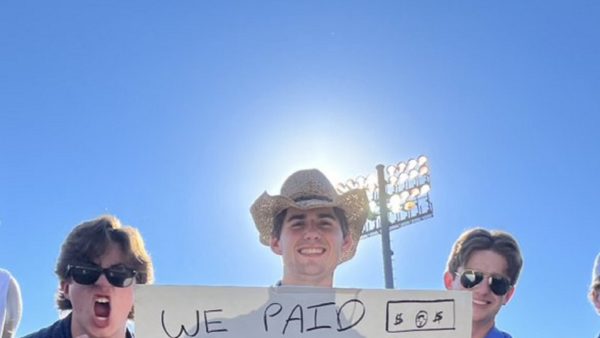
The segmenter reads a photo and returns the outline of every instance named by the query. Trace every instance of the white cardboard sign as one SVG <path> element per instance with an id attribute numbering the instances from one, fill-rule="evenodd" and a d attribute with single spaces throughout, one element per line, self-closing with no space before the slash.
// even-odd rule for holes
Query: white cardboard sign
<path id="1" fill-rule="evenodd" d="M 226 287 L 138 285 L 135 290 L 135 329 L 137 338 L 275 338 L 385 338 L 389 337 L 424 338 L 470 338 L 472 317 L 471 293 L 463 291 L 419 291 L 286 287 Z"/>

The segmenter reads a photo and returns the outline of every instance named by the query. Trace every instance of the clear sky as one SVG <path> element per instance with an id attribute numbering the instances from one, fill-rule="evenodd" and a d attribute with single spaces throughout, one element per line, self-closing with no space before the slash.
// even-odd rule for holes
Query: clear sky
<path id="1" fill-rule="evenodd" d="M 58 316 L 53 302 L 58 279 L 52 274 L 60 246 L 69 231 L 82 221 L 109 213 L 140 229 L 153 256 L 158 284 L 268 286 L 281 276 L 280 259 L 260 244 L 248 208 L 264 190 L 276 195 L 285 177 L 299 169 L 316 167 L 336 181 L 374 172 L 376 164 L 390 164 L 424 154 L 430 158 L 434 218 L 392 232 L 394 282 L 399 289 L 443 289 L 442 275 L 452 243 L 463 230 L 476 226 L 506 230 L 517 236 L 526 261 L 513 301 L 502 309 L 496 324 L 516 337 L 592 337 L 600 331 L 600 320 L 586 298 L 593 259 L 600 249 L 598 216 L 600 92 L 600 1 L 343 1 L 1 1 L 0 11 L 0 266 L 13 272 L 23 289 L 24 313 L 18 336 L 51 324 Z M 384 287 L 380 236 L 361 241 L 355 258 L 339 267 L 335 283 L 339 287 L 380 288 Z"/>

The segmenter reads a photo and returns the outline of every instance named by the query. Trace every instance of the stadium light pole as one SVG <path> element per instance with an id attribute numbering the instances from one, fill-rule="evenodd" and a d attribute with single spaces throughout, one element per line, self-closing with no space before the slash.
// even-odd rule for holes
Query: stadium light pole
<path id="1" fill-rule="evenodd" d="M 420 156 L 416 159 L 412 159 L 385 167 L 382 163 L 376 166 L 376 175 L 371 174 L 367 177 L 360 176 L 355 179 L 350 179 L 343 183 L 339 183 L 336 187 L 339 193 L 358 188 L 366 190 L 370 201 L 369 216 L 361 235 L 364 238 L 378 234 L 382 235 L 382 249 L 384 268 L 385 288 L 390 289 L 394 288 L 392 261 L 393 251 L 391 250 L 390 231 L 394 230 L 425 219 L 433 217 L 433 206 L 430 199 L 429 193 L 431 189 L 430 175 L 427 156 Z"/>

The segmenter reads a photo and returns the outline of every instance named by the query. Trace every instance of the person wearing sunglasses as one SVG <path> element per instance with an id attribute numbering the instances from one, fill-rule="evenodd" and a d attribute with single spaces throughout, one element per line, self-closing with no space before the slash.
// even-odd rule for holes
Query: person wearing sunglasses
<path id="1" fill-rule="evenodd" d="M 472 332 L 472 338 L 510 338 L 510 334 L 498 330 L 495 325 L 495 318 L 502 306 L 507 304 L 514 294 L 516 284 L 522 267 L 523 261 L 518 243 L 510 234 L 500 231 L 491 231 L 481 228 L 465 231 L 454 244 L 448 260 L 447 267 L 444 277 L 445 287 L 450 290 L 472 290 L 472 307 L 473 311 Z"/>
<path id="2" fill-rule="evenodd" d="M 142 238 L 138 230 L 132 227 L 123 227 L 116 217 L 107 215 L 82 223 L 73 229 L 62 245 L 55 271 L 59 279 L 59 287 L 57 295 L 57 305 L 60 310 L 69 311 L 68 315 L 49 326 L 24 338 L 61 338 L 82 337 L 125 338 L 133 336 L 127 328 L 127 319 L 133 319 L 133 284 L 148 284 L 153 282 L 153 265 Z"/>

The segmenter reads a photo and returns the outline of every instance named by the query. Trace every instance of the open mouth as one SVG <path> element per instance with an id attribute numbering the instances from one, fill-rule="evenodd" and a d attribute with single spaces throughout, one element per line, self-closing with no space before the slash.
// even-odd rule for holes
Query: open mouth
<path id="1" fill-rule="evenodd" d="M 95 299 L 94 306 L 94 313 L 97 318 L 105 320 L 110 316 L 110 302 L 108 298 L 106 297 L 99 297 Z"/>

